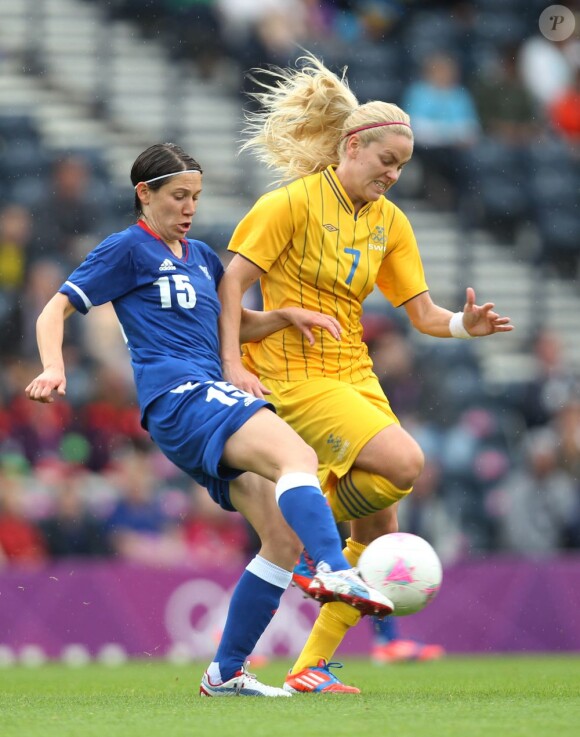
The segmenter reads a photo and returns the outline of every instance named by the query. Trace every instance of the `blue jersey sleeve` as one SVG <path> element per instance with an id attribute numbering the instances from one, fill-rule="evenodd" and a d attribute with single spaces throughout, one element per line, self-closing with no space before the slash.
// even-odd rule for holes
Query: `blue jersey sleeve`
<path id="1" fill-rule="evenodd" d="M 79 312 L 86 314 L 92 306 L 104 304 L 120 297 L 136 287 L 138 275 L 138 269 L 135 260 L 131 241 L 126 236 L 126 231 L 111 235 L 89 253 L 86 259 L 69 277 L 58 291 L 67 296 L 73 305 Z"/>
<path id="2" fill-rule="evenodd" d="M 220 259 L 213 249 L 205 243 L 198 241 L 194 241 L 198 249 L 202 249 L 208 268 L 213 278 L 217 290 L 224 273 L 224 268 Z"/>

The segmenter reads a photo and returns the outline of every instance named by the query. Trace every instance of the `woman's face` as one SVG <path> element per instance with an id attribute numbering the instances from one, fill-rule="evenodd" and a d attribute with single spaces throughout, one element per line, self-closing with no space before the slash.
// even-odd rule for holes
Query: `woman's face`
<path id="1" fill-rule="evenodd" d="M 198 172 L 192 172 L 177 175 L 170 178 L 159 190 L 152 190 L 146 185 L 139 185 L 143 190 L 137 190 L 142 204 L 143 214 L 148 225 L 167 243 L 179 241 L 185 237 L 190 228 L 197 208 L 197 204 L 202 188 L 202 175 Z"/>
<path id="2" fill-rule="evenodd" d="M 345 153 L 336 171 L 337 175 L 355 207 L 359 208 L 367 202 L 377 200 L 391 188 L 398 180 L 405 164 L 410 160 L 413 150 L 413 141 L 404 135 L 387 131 L 380 140 L 372 142 L 366 146 L 362 146 L 359 136 L 355 134 L 348 140 Z"/>

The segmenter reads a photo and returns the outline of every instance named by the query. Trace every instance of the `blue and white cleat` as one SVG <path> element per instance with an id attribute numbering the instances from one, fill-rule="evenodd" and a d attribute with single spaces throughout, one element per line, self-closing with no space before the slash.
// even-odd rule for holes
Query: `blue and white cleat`
<path id="1" fill-rule="evenodd" d="M 205 697 L 224 697 L 247 696 L 270 697 L 288 697 L 292 694 L 280 688 L 269 686 L 258 681 L 255 676 L 247 671 L 243 666 L 232 678 L 227 681 L 220 684 L 213 684 L 210 679 L 207 672 L 205 672 L 200 685 L 200 696 Z"/>
<path id="2" fill-rule="evenodd" d="M 394 605 L 391 600 L 378 591 L 368 586 L 354 568 L 340 571 L 333 571 L 324 563 L 320 563 L 316 568 L 307 553 L 304 550 L 293 572 L 293 583 L 297 586 L 307 595 L 322 604 L 334 601 L 340 601 L 346 603 L 360 611 L 364 615 L 377 616 L 381 618 L 392 613 L 394 609 Z"/>

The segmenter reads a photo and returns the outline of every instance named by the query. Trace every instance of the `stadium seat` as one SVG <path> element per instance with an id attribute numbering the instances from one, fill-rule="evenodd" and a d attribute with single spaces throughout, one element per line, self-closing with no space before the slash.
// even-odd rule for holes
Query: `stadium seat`
<path id="1" fill-rule="evenodd" d="M 369 43 L 356 48 L 346 61 L 350 86 L 361 102 L 380 99 L 395 102 L 399 101 L 402 90 L 402 80 L 401 57 L 398 45 L 393 41 L 387 43 L 373 44 Z"/>
<path id="2" fill-rule="evenodd" d="M 578 202 L 578 193 L 580 189 L 580 165 L 572 156 L 566 145 L 558 139 L 548 139 L 535 146 L 530 146 L 527 158 L 529 193 L 534 215 L 543 242 L 542 259 L 546 264 L 553 264 L 560 275 L 572 278 L 577 274 L 578 262 L 580 255 L 580 208 Z"/>
<path id="3" fill-rule="evenodd" d="M 479 9 L 476 15 L 476 20 L 474 24 L 474 43 L 481 41 L 491 41 L 495 47 L 519 43 L 525 37 L 528 30 L 525 15 L 510 8 L 498 10 L 487 10 Z"/>
<path id="4" fill-rule="evenodd" d="M 38 129 L 32 117 L 28 115 L 0 115 L 0 145 L 4 142 L 18 140 L 33 140 L 37 142 L 40 140 Z"/>
<path id="5" fill-rule="evenodd" d="M 521 151 L 514 146 L 509 146 L 495 139 L 485 138 L 471 151 L 471 159 L 484 212 L 485 224 L 499 231 L 498 236 L 504 229 L 508 234 L 518 222 L 528 217 L 530 205 L 526 185 L 526 172 Z"/>

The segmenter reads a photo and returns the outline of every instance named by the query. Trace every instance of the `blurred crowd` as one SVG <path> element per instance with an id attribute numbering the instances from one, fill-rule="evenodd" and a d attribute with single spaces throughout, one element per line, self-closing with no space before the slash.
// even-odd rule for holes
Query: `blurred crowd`
<path id="1" fill-rule="evenodd" d="M 266 64 L 285 66 L 294 61 L 301 47 L 316 52 L 334 69 L 348 68 L 348 80 L 361 103 L 376 98 L 400 104 L 411 116 L 415 137 L 415 164 L 421 167 L 414 179 L 435 206 L 458 209 L 464 228 L 484 227 L 494 232 L 503 244 L 520 238 L 533 262 L 568 279 L 577 275 L 580 252 L 580 30 L 580 2 L 569 0 L 564 6 L 576 15 L 576 31 L 562 41 L 550 41 L 539 32 L 538 19 L 548 4 L 545 0 L 243 0 L 161 0 L 152 4 L 134 0 L 91 0 L 102 4 L 113 16 L 139 21 L 145 33 L 162 39 L 172 55 L 195 66 L 200 75 L 231 80 L 233 67 L 234 89 L 252 93 L 258 86 L 248 70 Z"/>
<path id="2" fill-rule="evenodd" d="M 577 276 L 580 241 L 578 197 L 580 170 L 580 44 L 577 34 L 557 44 L 538 34 L 537 18 L 546 3 L 524 0 L 465 2 L 255 0 L 106 0 L 107 13 L 140 22 L 144 34 L 160 35 L 176 58 L 192 63 L 207 77 L 238 73 L 240 88 L 252 89 L 245 72 L 257 63 L 286 64 L 296 57 L 296 43 L 318 53 L 338 68 L 348 64 L 351 86 L 361 101 L 376 98 L 398 101 L 411 115 L 416 139 L 416 166 L 397 185 L 404 196 L 427 197 L 437 208 L 457 211 L 462 228 L 485 227 L 506 244 L 527 235 L 530 261 L 565 278 Z M 26 401 L 22 390 L 39 368 L 34 326 L 39 312 L 70 271 L 101 238 L 130 219 L 130 200 L 120 206 L 107 185 L 109 174 L 98 152 L 50 155 L 30 119 L 1 114 L 0 123 L 0 564 L 33 564 L 62 556 L 115 556 L 160 565 L 223 565 L 244 561 L 257 544 L 253 533 L 238 516 L 221 512 L 202 490 L 163 459 L 139 424 L 129 361 L 114 314 L 107 306 L 68 320 L 65 350 L 68 372 L 67 397 L 47 406 Z M 540 327 L 528 345 L 536 367 L 533 377 L 506 377 L 504 385 L 487 386 L 469 341 L 438 341 L 416 346 L 394 312 L 367 315 L 365 329 L 378 374 L 400 420 L 422 444 L 428 463 L 412 494 L 400 507 L 401 528 L 430 539 L 446 561 L 496 550 L 534 556 L 580 548 L 580 388 L 578 376 L 566 365 L 557 335 Z"/>
<path id="3" fill-rule="evenodd" d="M 530 348 L 536 360 L 536 375 L 524 382 L 517 377 L 492 390 L 484 381 L 470 344 L 462 341 L 434 341 L 427 347 L 416 347 L 394 310 L 391 316 L 370 314 L 364 325 L 378 375 L 403 425 L 418 439 L 426 455 L 426 466 L 412 493 L 400 506 L 401 527 L 431 540 L 445 562 L 494 551 L 536 556 L 580 548 L 580 382 L 563 361 L 559 339 L 548 331 L 539 332 Z M 0 408 L 0 564 L 32 564 L 63 556 L 113 556 L 155 565 L 217 566 L 242 563 L 254 549 L 257 539 L 240 516 L 224 512 L 211 501 L 207 493 L 164 459 L 141 428 L 126 356 L 107 364 L 84 353 L 70 346 L 67 397 L 47 406 L 29 402 L 22 389 L 38 367 L 37 359 L 21 357 L 3 363 Z M 102 350 L 115 354 L 119 330 L 112 320 L 106 327 Z"/>
<path id="4" fill-rule="evenodd" d="M 533 556 L 580 548 L 580 380 L 563 359 L 561 343 L 554 333 L 541 329 L 528 347 L 535 360 L 535 373 L 527 379 L 507 376 L 503 385 L 487 386 L 469 343 L 458 341 L 435 341 L 427 348 L 415 349 L 395 320 L 381 326 L 370 343 L 375 369 L 403 425 L 416 437 L 424 451 L 427 463 L 409 498 L 400 505 L 401 528 L 429 539 L 447 562 L 493 550 Z"/>

